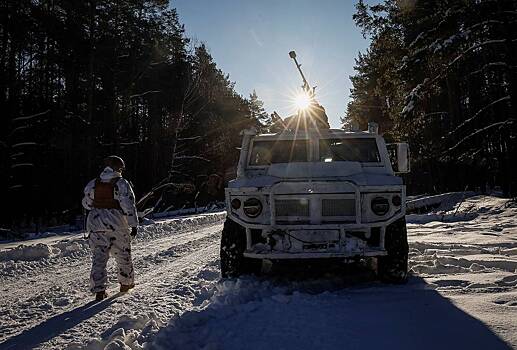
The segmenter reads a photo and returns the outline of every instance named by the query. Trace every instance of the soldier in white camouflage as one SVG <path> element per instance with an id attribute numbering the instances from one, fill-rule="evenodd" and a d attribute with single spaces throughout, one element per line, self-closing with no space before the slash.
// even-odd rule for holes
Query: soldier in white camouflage
<path id="1" fill-rule="evenodd" d="M 131 254 L 131 238 L 136 236 L 137 232 L 138 220 L 134 194 L 129 182 L 121 177 L 125 167 L 124 161 L 118 156 L 110 156 L 104 159 L 105 167 L 99 177 L 90 181 L 84 189 L 83 207 L 89 211 L 87 219 L 86 229 L 89 235 L 89 243 L 92 254 L 92 266 L 90 278 L 91 291 L 96 294 L 96 299 L 101 300 L 107 297 L 106 289 L 107 277 L 106 267 L 110 253 L 114 256 L 118 267 L 118 280 L 120 284 L 120 292 L 125 292 L 134 287 L 134 272 Z"/>

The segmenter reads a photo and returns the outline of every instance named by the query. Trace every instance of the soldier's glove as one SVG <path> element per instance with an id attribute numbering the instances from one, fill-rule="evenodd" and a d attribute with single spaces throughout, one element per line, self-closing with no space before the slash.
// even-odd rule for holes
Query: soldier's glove
<path id="1" fill-rule="evenodd" d="M 133 227 L 131 228 L 131 232 L 130 234 L 132 238 L 135 238 L 137 234 L 137 227 Z"/>

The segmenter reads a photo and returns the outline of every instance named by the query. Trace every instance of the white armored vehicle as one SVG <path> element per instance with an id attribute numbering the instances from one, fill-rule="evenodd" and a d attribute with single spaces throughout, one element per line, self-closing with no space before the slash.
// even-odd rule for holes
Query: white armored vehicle
<path id="1" fill-rule="evenodd" d="M 378 133 L 375 125 L 371 124 L 368 131 L 351 132 L 323 127 L 314 127 L 314 123 L 306 123 L 302 128 L 304 114 L 296 122 L 297 127 L 289 128 L 274 134 L 258 134 L 253 130 L 244 130 L 236 179 L 230 181 L 226 190 L 227 217 L 222 234 L 221 247 L 221 269 L 223 277 L 260 272 L 264 260 L 273 262 L 290 259 L 330 259 L 355 260 L 366 257 L 376 257 L 380 279 L 390 282 L 400 283 L 406 281 L 408 248 L 405 218 L 405 187 L 400 177 L 395 176 L 395 172 L 407 172 L 409 168 L 409 154 L 407 144 L 392 144 L 389 152 L 384 140 Z"/>

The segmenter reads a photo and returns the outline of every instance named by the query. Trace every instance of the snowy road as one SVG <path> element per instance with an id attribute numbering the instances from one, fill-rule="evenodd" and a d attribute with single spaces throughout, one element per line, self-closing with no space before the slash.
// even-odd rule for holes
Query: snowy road
<path id="1" fill-rule="evenodd" d="M 0 245 L 0 349 L 54 348 L 125 349 L 315 349 L 368 348 L 429 349 L 441 348 L 500 349 L 517 348 L 517 206 L 499 198 L 481 196 L 468 198 L 457 208 L 461 198 L 452 196 L 431 214 L 409 215 L 410 263 L 413 275 L 406 286 L 388 286 L 375 281 L 364 267 L 346 276 L 340 272 L 293 279 L 280 275 L 224 280 L 219 278 L 218 243 L 224 215 L 217 213 L 183 219 L 172 219 L 145 226 L 134 244 L 134 259 L 138 286 L 130 293 L 120 296 L 116 295 L 116 281 L 111 279 L 112 297 L 101 303 L 91 303 L 92 296 L 86 291 L 90 260 L 85 242 L 76 235 L 62 239 L 51 237 L 37 241 L 35 245 L 21 247 L 11 244 Z"/>
<path id="2" fill-rule="evenodd" d="M 172 225 L 165 222 L 145 228 L 141 238 L 134 241 L 134 267 L 138 271 L 137 286 L 132 292 L 122 296 L 118 296 L 113 262 L 110 266 L 110 283 L 113 287 L 112 297 L 101 303 L 91 303 L 92 295 L 87 292 L 90 262 L 85 243 L 79 236 L 67 240 L 68 246 L 76 246 L 72 255 L 60 252 L 57 256 L 41 259 L 42 253 L 30 251 L 21 258 L 33 260 L 3 263 L 1 275 L 2 301 L 0 312 L 1 329 L 0 348 L 10 349 L 79 347 L 85 345 L 85 341 L 101 336 L 121 327 L 128 329 L 134 327 L 141 329 L 146 325 L 145 336 L 150 336 L 175 313 L 192 307 L 203 292 L 203 278 L 213 281 L 218 278 L 218 247 L 223 215 L 219 214 L 210 214 L 186 225 Z M 100 342 L 93 341 L 90 346 L 97 347 Z M 64 243 L 60 241 L 59 246 L 64 247 Z M 138 338 L 142 342 L 148 339 Z"/>

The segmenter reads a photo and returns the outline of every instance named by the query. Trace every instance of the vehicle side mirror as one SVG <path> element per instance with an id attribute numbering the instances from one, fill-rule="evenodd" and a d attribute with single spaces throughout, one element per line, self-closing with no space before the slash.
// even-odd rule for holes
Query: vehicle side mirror
<path id="1" fill-rule="evenodd" d="M 410 154 L 409 145 L 406 143 L 395 143 L 393 144 L 388 144 L 387 147 L 393 171 L 396 173 L 410 173 Z"/>

